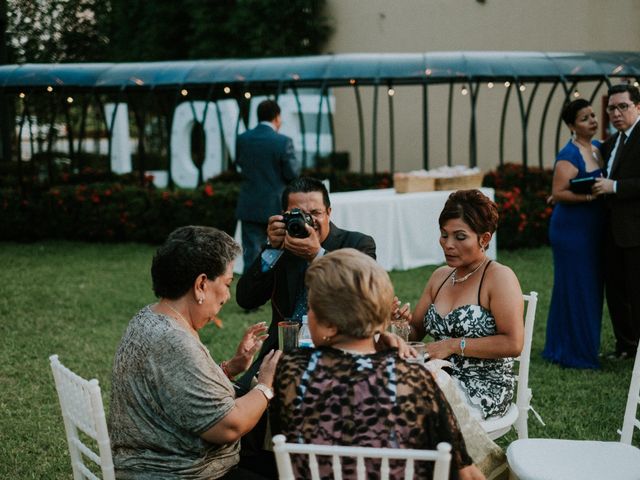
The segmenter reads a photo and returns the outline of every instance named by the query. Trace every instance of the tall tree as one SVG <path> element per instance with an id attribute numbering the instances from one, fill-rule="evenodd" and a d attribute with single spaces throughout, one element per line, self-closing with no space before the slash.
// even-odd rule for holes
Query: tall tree
<path id="1" fill-rule="evenodd" d="M 15 55 L 15 59 L 18 63 L 31 62 L 49 63 L 54 62 L 99 61 L 107 58 L 108 32 L 108 25 L 110 2 L 98 0 L 7 0 L 8 10 L 8 27 L 7 32 L 10 40 L 9 44 Z"/>
<path id="2" fill-rule="evenodd" d="M 4 161 L 9 161 L 11 156 L 11 133 L 14 127 L 13 114 L 14 109 L 11 103 L 4 99 L 0 104 L 0 137 L 1 147 L 0 152 Z M 0 65 L 10 63 L 11 59 L 7 43 L 7 0 L 0 0 Z"/>

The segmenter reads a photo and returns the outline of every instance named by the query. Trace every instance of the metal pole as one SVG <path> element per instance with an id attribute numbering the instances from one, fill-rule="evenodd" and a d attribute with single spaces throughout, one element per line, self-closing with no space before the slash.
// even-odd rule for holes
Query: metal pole
<path id="1" fill-rule="evenodd" d="M 395 139 L 394 116 L 394 112 L 393 95 L 388 95 L 389 123 L 390 134 L 389 143 L 390 172 L 393 174 L 395 171 Z M 388 87 L 392 89 L 392 86 Z"/>
<path id="2" fill-rule="evenodd" d="M 360 143 L 360 173 L 364 173 L 365 169 L 365 149 L 364 128 L 364 124 L 363 117 L 361 100 L 358 86 L 354 83 L 354 88 L 358 118 L 359 135 Z"/>
<path id="3" fill-rule="evenodd" d="M 378 99 L 379 86 L 377 82 L 374 86 L 373 102 L 372 121 L 372 168 L 373 174 L 377 174 L 377 121 Z"/>
<path id="4" fill-rule="evenodd" d="M 475 86 L 470 80 L 469 85 L 471 108 L 470 133 L 469 138 L 469 145 L 470 167 L 477 167 L 477 140 L 476 117 L 476 109 L 480 83 L 476 81 Z"/>
<path id="5" fill-rule="evenodd" d="M 447 165 L 450 166 L 452 165 L 452 117 L 453 97 L 453 93 L 454 83 L 449 83 L 448 107 L 447 130 Z"/>
<path id="6" fill-rule="evenodd" d="M 499 162 L 500 166 L 504 165 L 504 145 L 506 117 L 509 99 L 511 91 L 512 86 L 512 82 L 509 82 L 503 103 L 503 106 L 501 115 L 499 147 Z"/>
<path id="7" fill-rule="evenodd" d="M 426 82 L 422 84 L 423 98 L 423 106 L 422 110 L 423 124 L 423 168 L 428 171 L 429 167 L 429 129 L 428 106 L 428 85 Z"/>
<path id="8" fill-rule="evenodd" d="M 552 87 L 549 93 L 545 102 L 542 114 L 540 126 L 540 130 L 538 142 L 539 163 L 539 167 L 543 168 L 544 164 L 543 157 L 544 133 L 546 122 L 547 115 L 552 98 L 558 85 L 558 82 L 555 82 Z"/>

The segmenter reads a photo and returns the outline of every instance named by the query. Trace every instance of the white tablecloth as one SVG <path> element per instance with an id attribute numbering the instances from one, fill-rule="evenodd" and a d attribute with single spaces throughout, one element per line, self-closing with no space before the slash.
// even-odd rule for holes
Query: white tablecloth
<path id="1" fill-rule="evenodd" d="M 375 240 L 377 247 L 377 260 L 387 270 L 405 270 L 427 265 L 436 265 L 444 262 L 444 256 L 439 243 L 440 232 L 437 219 L 451 191 L 442 191 L 398 194 L 392 189 L 334 193 L 330 195 L 332 207 L 331 220 L 338 226 L 345 229 L 358 231 L 371 235 Z M 488 250 L 488 256 L 494 260 L 497 255 L 495 234 Z M 494 199 L 494 189 L 482 187 L 481 191 L 490 198 Z M 235 272 L 242 272 L 242 259 L 237 259 Z M 236 240 L 241 243 L 239 223 L 235 236 Z"/>

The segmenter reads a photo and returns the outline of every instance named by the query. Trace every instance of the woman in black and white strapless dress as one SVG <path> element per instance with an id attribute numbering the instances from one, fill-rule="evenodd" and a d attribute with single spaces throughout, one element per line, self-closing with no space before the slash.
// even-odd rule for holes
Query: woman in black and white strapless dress
<path id="1" fill-rule="evenodd" d="M 427 343 L 426 348 L 431 359 L 445 359 L 453 364 L 451 374 L 462 392 L 473 416 L 484 418 L 504 415 L 511 403 L 515 387 L 513 368 L 513 357 L 518 356 L 522 350 L 524 333 L 523 318 L 524 303 L 518 279 L 510 268 L 488 259 L 485 252 L 497 225 L 498 214 L 496 204 L 478 190 L 461 190 L 451 194 L 439 218 L 441 235 L 440 239 L 447 265 L 439 268 L 432 274 L 416 307 L 410 318 L 412 340 L 421 340 L 428 334 L 435 341 Z"/>

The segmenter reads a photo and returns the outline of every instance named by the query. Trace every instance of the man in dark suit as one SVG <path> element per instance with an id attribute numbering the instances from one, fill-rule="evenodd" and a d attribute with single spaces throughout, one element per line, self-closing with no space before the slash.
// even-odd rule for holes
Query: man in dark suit
<path id="1" fill-rule="evenodd" d="M 637 278 L 640 271 L 640 127 L 638 123 L 640 119 L 640 92 L 636 87 L 626 84 L 621 84 L 610 87 L 607 109 L 611 122 L 619 132 L 605 142 L 603 152 L 607 162 L 607 178 L 597 179 L 592 191 L 598 195 L 605 195 L 608 217 L 608 225 L 605 244 L 605 279 L 606 297 L 616 339 L 616 350 L 611 356 L 617 358 L 634 358 L 640 336 L 640 283 Z"/>
<path id="2" fill-rule="evenodd" d="M 275 215 L 269 218 L 267 234 L 268 238 L 268 245 L 240 279 L 236 291 L 236 299 L 239 305 L 246 309 L 254 309 L 271 300 L 272 319 L 267 338 L 254 364 L 257 368 L 265 354 L 278 347 L 278 322 L 286 318 L 292 318 L 299 321 L 306 312 L 306 288 L 304 284 L 304 276 L 307 266 L 315 259 L 327 252 L 343 248 L 355 248 L 375 259 L 375 243 L 372 237 L 358 232 L 347 231 L 339 228 L 330 221 L 331 210 L 329 196 L 325 186 L 318 180 L 307 177 L 301 177 L 290 183 L 282 194 L 282 209 L 287 212 L 297 208 L 311 215 L 313 226 L 305 225 L 308 235 L 304 238 L 297 238 L 288 234 L 282 215 Z M 253 376 L 256 370 L 251 367 L 246 375 Z"/>
<path id="3" fill-rule="evenodd" d="M 242 223 L 242 236 L 244 268 L 245 272 L 259 254 L 261 247 L 266 241 L 267 224 L 269 217 L 279 212 L 280 199 L 286 184 L 300 174 L 300 165 L 296 159 L 291 138 L 278 133 L 281 123 L 280 108 L 274 100 L 265 100 L 258 105 L 257 113 L 259 125 L 239 136 L 236 145 L 236 164 L 240 167 L 243 179 L 236 209 L 236 216 Z"/>

